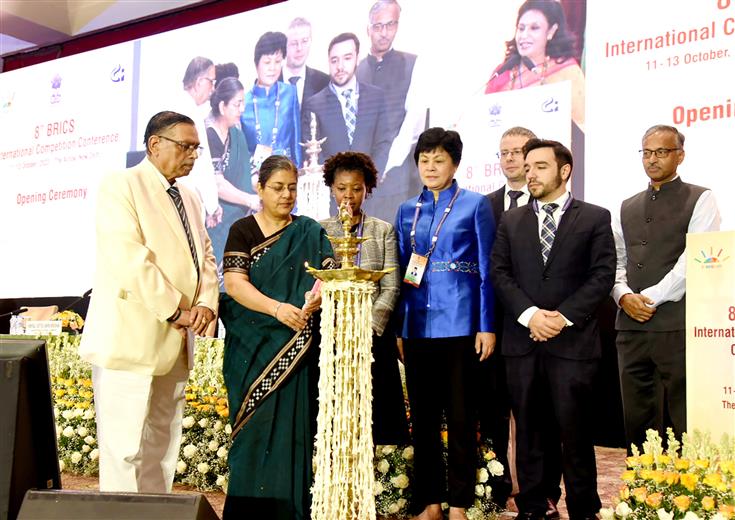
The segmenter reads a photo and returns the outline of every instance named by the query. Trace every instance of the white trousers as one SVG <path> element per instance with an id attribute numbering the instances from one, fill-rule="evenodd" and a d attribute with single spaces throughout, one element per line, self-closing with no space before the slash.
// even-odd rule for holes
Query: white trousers
<path id="1" fill-rule="evenodd" d="M 100 491 L 159 493 L 171 493 L 173 480 L 182 436 L 182 420 L 185 403 L 185 388 L 189 374 L 186 349 L 182 348 L 180 355 L 170 373 L 160 376 L 148 376 L 126 371 L 114 370 L 93 366 L 92 374 L 99 450 L 99 479 Z"/>

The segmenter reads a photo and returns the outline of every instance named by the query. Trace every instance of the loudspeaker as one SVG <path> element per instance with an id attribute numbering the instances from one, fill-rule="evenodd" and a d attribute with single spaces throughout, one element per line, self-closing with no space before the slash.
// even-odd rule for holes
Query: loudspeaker
<path id="1" fill-rule="evenodd" d="M 81 520 L 220 520 L 204 495 L 117 493 L 66 491 L 31 491 L 26 492 L 17 520 L 57 520 L 62 519 Z"/>
<path id="2" fill-rule="evenodd" d="M 15 519 L 26 491 L 30 489 L 61 489 L 54 421 L 45 345 L 44 341 L 28 339 L 10 339 L 0 338 L 0 520 Z"/>

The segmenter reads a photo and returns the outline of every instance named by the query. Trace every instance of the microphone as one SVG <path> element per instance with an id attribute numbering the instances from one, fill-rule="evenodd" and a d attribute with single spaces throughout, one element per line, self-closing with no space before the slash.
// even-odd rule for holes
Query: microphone
<path id="1" fill-rule="evenodd" d="M 28 307 L 21 307 L 2 314 L 0 314 L 0 318 L 2 318 L 22 313 L 28 311 Z"/>
<path id="2" fill-rule="evenodd" d="M 537 73 L 535 69 L 536 69 L 536 65 L 534 63 L 529 57 L 525 56 L 521 56 L 521 61 L 527 68 L 535 73 Z"/>
<path id="3" fill-rule="evenodd" d="M 93 288 L 89 289 L 83 293 L 83 295 L 75 300 L 70 304 L 64 307 L 60 312 L 63 312 L 70 309 L 78 303 L 89 297 L 93 291 Z"/>

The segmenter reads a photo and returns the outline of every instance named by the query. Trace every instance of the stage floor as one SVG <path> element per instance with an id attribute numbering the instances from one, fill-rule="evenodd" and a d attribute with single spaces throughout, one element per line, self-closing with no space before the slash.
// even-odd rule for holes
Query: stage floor
<path id="1" fill-rule="evenodd" d="M 620 477 L 625 468 L 625 449 L 596 447 L 596 451 L 598 474 L 598 490 L 604 507 L 612 507 L 615 499 L 622 484 Z M 97 488 L 97 479 L 93 477 L 85 477 L 62 474 L 62 485 L 64 489 L 77 490 L 92 490 Z M 204 493 L 215 511 L 221 516 L 224 503 L 224 494 L 217 492 Z M 515 517 L 515 507 L 511 498 L 508 505 L 509 511 L 500 516 L 503 520 Z M 197 493 L 194 489 L 187 486 L 175 485 L 174 492 L 179 493 Z M 563 495 L 559 507 L 562 519 L 568 519 Z"/>

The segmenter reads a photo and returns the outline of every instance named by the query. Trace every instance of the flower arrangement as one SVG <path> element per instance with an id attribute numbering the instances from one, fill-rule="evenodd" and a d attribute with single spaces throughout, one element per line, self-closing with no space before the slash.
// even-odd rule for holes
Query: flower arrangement
<path id="1" fill-rule="evenodd" d="M 55 313 L 51 316 L 50 320 L 55 321 L 62 321 L 62 330 L 70 333 L 77 334 L 81 331 L 84 325 L 84 321 L 82 317 L 74 311 L 68 310 Z"/>
<path id="2" fill-rule="evenodd" d="M 634 445 L 632 450 L 633 456 L 626 458 L 627 468 L 620 477 L 624 481 L 616 507 L 600 510 L 601 517 L 606 520 L 620 519 L 641 520 L 645 519 L 662 520 L 682 519 L 687 520 L 707 519 L 718 520 L 735 519 L 735 442 L 724 436 L 720 445 L 713 444 L 708 436 L 697 432 L 682 435 L 682 447 L 669 428 L 667 432 L 667 450 L 663 449 L 661 436 L 653 430 L 648 430 L 647 439 L 643 445 L 643 453 Z"/>
<path id="3" fill-rule="evenodd" d="M 375 450 L 375 487 L 374 491 L 376 503 L 376 513 L 381 516 L 400 519 L 409 517 L 408 511 L 411 498 L 410 479 L 408 474 L 412 474 L 413 464 L 413 447 L 409 446 L 383 445 L 376 445 Z"/>

